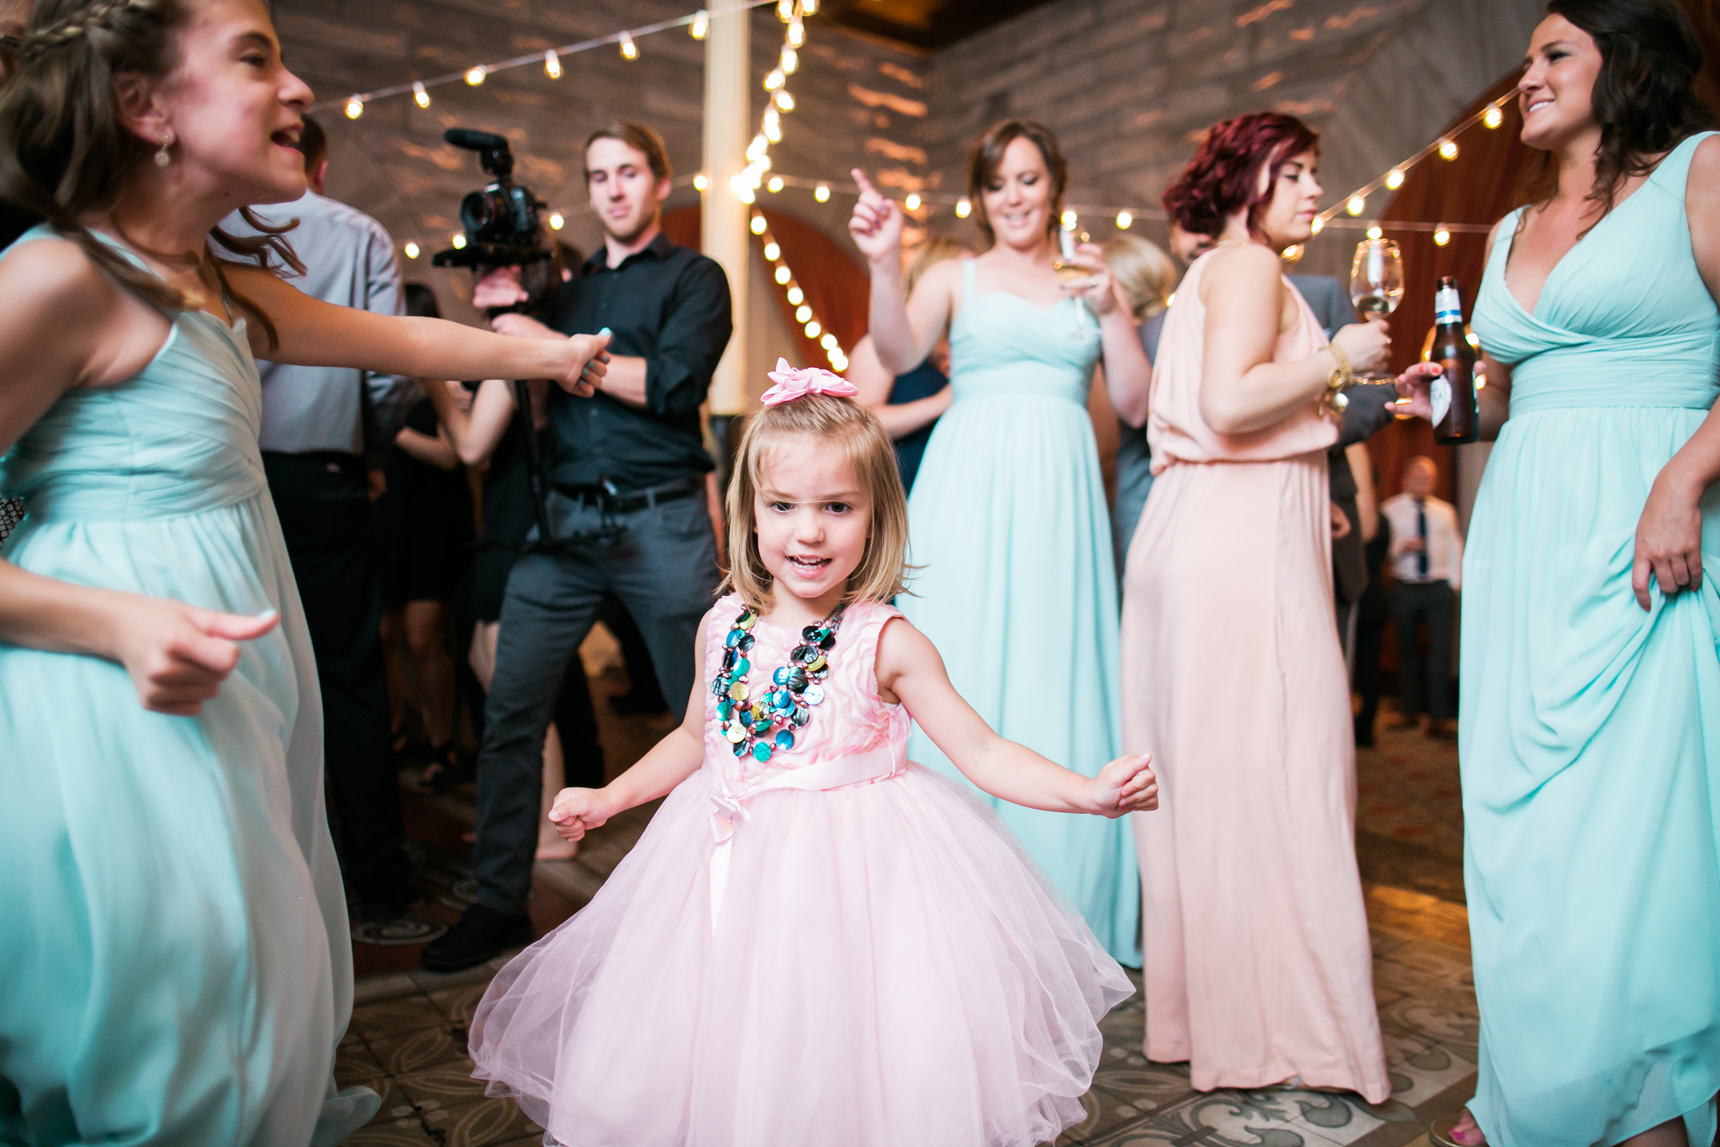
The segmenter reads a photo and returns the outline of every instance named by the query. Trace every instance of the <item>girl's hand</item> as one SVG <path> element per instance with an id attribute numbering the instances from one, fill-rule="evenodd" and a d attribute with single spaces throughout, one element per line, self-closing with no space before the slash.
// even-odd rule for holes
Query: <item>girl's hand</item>
<path id="1" fill-rule="evenodd" d="M 905 219 L 904 211 L 875 188 L 863 170 L 855 168 L 852 174 L 861 191 L 849 224 L 849 230 L 857 246 L 869 263 L 878 264 L 894 259 L 899 260 Z"/>
<path id="2" fill-rule="evenodd" d="M 241 657 L 239 643 L 263 636 L 279 624 L 279 614 L 272 609 L 257 617 L 196 608 L 173 600 L 127 595 L 114 629 L 113 657 L 124 666 L 145 709 L 171 715 L 196 716 L 203 702 L 215 698 L 221 685 Z"/>
<path id="3" fill-rule="evenodd" d="M 1144 753 L 1120 757 L 1106 766 L 1088 782 L 1096 814 L 1114 818 L 1131 812 L 1152 810 L 1158 807 L 1158 787 L 1156 777 L 1150 767 L 1152 755 Z"/>
<path id="4" fill-rule="evenodd" d="M 1401 397 L 1410 398 L 1410 403 L 1394 408 L 1401 413 L 1405 413 L 1428 420 L 1432 420 L 1432 410 L 1430 394 L 1431 381 L 1443 372 L 1443 364 L 1431 362 L 1421 362 L 1413 365 L 1397 378 L 1396 387 Z"/>
<path id="5" fill-rule="evenodd" d="M 1389 361 L 1391 344 L 1388 324 L 1384 319 L 1372 322 L 1349 324 L 1336 331 L 1330 341 L 1342 349 L 1348 357 L 1355 372 L 1359 374 L 1383 370 Z"/>
<path id="6" fill-rule="evenodd" d="M 578 842 L 588 831 L 602 826 L 613 813 L 602 789 L 576 788 L 564 788 L 558 794 L 547 817 L 555 826 L 558 835 L 571 842 Z"/>
<path id="7" fill-rule="evenodd" d="M 1102 249 L 1097 244 L 1081 243 L 1076 246 L 1074 256 L 1067 263 L 1088 272 L 1088 278 L 1064 280 L 1059 287 L 1067 295 L 1084 299 L 1096 317 L 1105 317 L 1118 309 L 1117 289 L 1108 265 L 1104 262 Z"/>
<path id="8" fill-rule="evenodd" d="M 1651 610 L 1650 579 L 1658 581 L 1663 594 L 1669 597 L 1680 590 L 1700 588 L 1702 574 L 1700 489 L 1672 478 L 1663 470 L 1652 486 L 1636 531 L 1632 586 L 1638 604 L 1646 611 Z"/>
<path id="9" fill-rule="evenodd" d="M 567 364 L 561 373 L 553 379 L 563 390 L 577 397 L 589 397 L 598 389 L 605 374 L 610 355 L 606 352 L 612 335 L 605 331 L 595 335 L 575 335 L 566 340 Z"/>

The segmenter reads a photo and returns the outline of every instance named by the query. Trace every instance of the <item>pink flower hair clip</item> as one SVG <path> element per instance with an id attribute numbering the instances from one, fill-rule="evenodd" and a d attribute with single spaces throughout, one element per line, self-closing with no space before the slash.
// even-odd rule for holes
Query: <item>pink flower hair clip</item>
<path id="1" fill-rule="evenodd" d="M 842 397 L 852 397 L 858 393 L 857 388 L 832 372 L 818 368 L 792 368 L 784 358 L 779 358 L 776 369 L 766 375 L 775 384 L 762 395 L 761 402 L 767 406 L 773 406 L 813 394 L 824 394 Z"/>

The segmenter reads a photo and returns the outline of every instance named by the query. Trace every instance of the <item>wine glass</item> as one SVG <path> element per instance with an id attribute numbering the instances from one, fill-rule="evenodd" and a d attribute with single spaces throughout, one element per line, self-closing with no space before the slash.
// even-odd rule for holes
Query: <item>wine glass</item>
<path id="1" fill-rule="evenodd" d="M 1403 268 L 1401 252 L 1394 240 L 1369 238 L 1358 243 L 1353 259 L 1350 292 L 1351 299 L 1359 314 L 1367 321 L 1381 319 L 1395 311 L 1403 295 Z M 1392 377 L 1385 373 L 1367 372 L 1356 377 L 1374 381 Z"/>
<path id="2" fill-rule="evenodd" d="M 1074 262 L 1077 255 L 1076 244 L 1089 242 L 1091 236 L 1084 231 L 1078 233 L 1059 228 L 1060 251 L 1054 258 L 1052 266 L 1061 281 L 1072 282 L 1089 277 L 1091 273 Z M 1080 337 L 1085 324 L 1087 309 L 1085 302 L 1080 296 L 1073 296 L 1078 317 L 1076 337 Z"/>

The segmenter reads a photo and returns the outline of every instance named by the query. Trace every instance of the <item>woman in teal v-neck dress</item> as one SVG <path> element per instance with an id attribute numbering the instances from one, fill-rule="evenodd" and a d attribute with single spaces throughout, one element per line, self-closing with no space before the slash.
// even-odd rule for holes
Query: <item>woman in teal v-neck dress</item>
<path id="1" fill-rule="evenodd" d="M 1472 323 L 1488 356 L 1484 422 L 1500 429 L 1475 506 L 1464 563 L 1460 727 L 1467 891 L 1480 1022 L 1478 1090 L 1451 1139 L 1507 1147 L 1712 1143 L 1720 1068 L 1720 600 L 1720 416 L 1712 413 L 1720 383 L 1720 137 L 1692 130 L 1706 119 L 1690 87 L 1701 56 L 1668 0 L 1556 0 L 1535 35 L 1521 89 L 1525 142 L 1551 153 L 1554 187 L 1495 228 Z"/>
<path id="2" fill-rule="evenodd" d="M 572 391 L 600 340 L 533 343 L 434 321 L 386 318 L 308 300 L 268 272 L 270 250 L 225 244 L 260 265 L 213 262 L 210 232 L 237 204 L 293 201 L 306 188 L 302 157 L 292 148 L 311 92 L 282 65 L 262 0 L 66 0 L 38 5 L 0 103 L 0 197 L 11 232 L 0 265 L 0 499 L 21 495 L 28 515 L 0 548 L 0 1144 L 297 1147 L 337 1143 L 374 1114 L 379 1098 L 365 1087 L 336 1091 L 332 1069 L 353 996 L 343 887 L 322 805 L 322 718 L 309 636 L 257 450 L 261 397 L 253 352 L 286 362 L 439 377 L 554 377 Z M 42 222 L 17 235 L 19 216 Z"/>
<path id="3" fill-rule="evenodd" d="M 969 158 L 969 178 L 976 219 L 993 246 L 976 259 L 949 261 L 930 269 L 904 299 L 900 255 L 903 212 L 866 183 L 850 229 L 872 268 L 871 323 L 877 352 L 894 371 L 920 361 L 947 327 L 950 337 L 952 406 L 931 435 L 909 504 L 911 559 L 919 569 L 898 607 L 937 643 L 956 687 L 997 732 L 1089 777 L 1120 752 L 1118 608 L 1107 504 L 1087 401 L 1094 367 L 1102 361 L 1111 399 L 1130 422 L 1143 421 L 1150 367 L 1096 246 L 1077 256 L 1081 277 L 1061 289 L 1052 258 L 1066 168 L 1053 136 L 1039 124 L 1007 120 L 982 135 Z M 1139 892 L 1131 833 L 1120 821 L 1073 824 L 1069 818 L 993 801 L 999 814 L 1118 961 L 1138 967 Z M 916 728 L 908 747 L 912 759 L 960 778 L 943 754 Z"/>

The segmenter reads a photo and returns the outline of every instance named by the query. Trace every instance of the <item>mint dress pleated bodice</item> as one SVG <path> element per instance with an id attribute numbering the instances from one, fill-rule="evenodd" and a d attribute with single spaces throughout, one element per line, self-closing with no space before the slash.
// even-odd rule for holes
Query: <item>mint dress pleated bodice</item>
<path id="1" fill-rule="evenodd" d="M 1487 464 L 1472 520 L 1463 574 L 1460 736 L 1468 903 L 1481 1024 L 1479 1078 L 1472 1110 L 1493 1147 L 1608 1145 L 1683 1115 L 1692 1145 L 1712 1142 L 1720 1065 L 1720 578 L 1720 489 L 1703 498 L 1703 584 L 1668 597 L 1654 586 L 1650 611 L 1640 609 L 1630 589 L 1636 529 L 1654 478 L 1705 420 L 1720 388 L 1720 316 L 1694 262 L 1684 196 L 1697 136 L 1679 145 L 1644 183 L 1590 230 L 1552 270 L 1531 315 L 1511 295 L 1503 276 L 1520 215 L 1504 219 L 1489 257 L 1472 324 L 1488 354 L 1513 368 L 1510 415 Z"/>
<path id="2" fill-rule="evenodd" d="M 897 605 L 938 647 L 955 688 L 999 734 L 1089 777 L 1120 754 L 1118 610 L 1108 508 L 1086 397 L 1101 346 L 1096 321 L 1073 299 L 1043 309 L 1011 293 L 974 291 L 975 262 L 963 262 L 963 302 L 950 330 L 952 406 L 931 435 L 909 502 L 911 563 L 921 567 Z M 998 813 L 1117 960 L 1138 967 L 1139 892 L 1132 839 L 1126 820 L 1043 812 L 992 799 Z M 909 746 L 910 758 L 959 778 L 961 773 L 916 725 Z"/>
<path id="3" fill-rule="evenodd" d="M 175 316 L 165 344 L 142 372 L 121 384 L 66 392 L 0 460 L 0 496 L 23 496 L 29 515 L 0 548 L 4 560 L 43 576 L 247 615 L 278 609 L 281 626 L 244 646 L 237 668 L 196 718 L 145 712 L 125 670 L 113 661 L 0 644 L 0 1017 L 0 1143 L 36 1147 L 95 1143 L 179 1147 L 295 1147 L 336 1143 L 375 1112 L 377 1096 L 362 1089 L 336 1094 L 331 1069 L 350 1012 L 352 975 L 343 891 L 323 808 L 321 708 L 308 634 L 257 448 L 261 390 L 243 330 L 196 311 Z M 18 242 L 52 238 L 39 227 Z"/>

